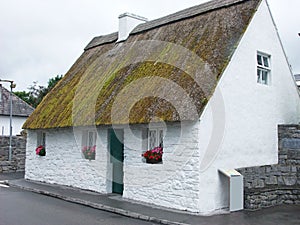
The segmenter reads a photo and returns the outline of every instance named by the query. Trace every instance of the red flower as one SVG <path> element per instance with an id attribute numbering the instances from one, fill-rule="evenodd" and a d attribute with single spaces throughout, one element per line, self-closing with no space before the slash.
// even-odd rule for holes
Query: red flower
<path id="1" fill-rule="evenodd" d="M 85 146 L 82 148 L 82 152 L 85 158 L 85 159 L 94 160 L 95 160 L 96 150 L 96 146 Z"/>
<path id="2" fill-rule="evenodd" d="M 41 145 L 37 147 L 36 150 L 36 155 L 45 156 L 46 154 L 45 147 Z"/>
<path id="3" fill-rule="evenodd" d="M 148 150 L 142 154 L 142 158 L 143 157 L 147 159 L 153 159 L 157 160 L 157 161 L 162 159 L 163 149 L 162 147 L 156 147 L 150 150 Z"/>

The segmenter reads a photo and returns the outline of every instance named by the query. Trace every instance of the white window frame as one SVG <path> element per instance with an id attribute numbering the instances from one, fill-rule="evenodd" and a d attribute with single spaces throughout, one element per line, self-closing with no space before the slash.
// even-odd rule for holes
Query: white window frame
<path id="1" fill-rule="evenodd" d="M 165 133 L 163 128 L 149 128 L 148 131 L 148 148 L 149 150 L 159 146 L 162 147 L 163 147 L 164 136 L 164 132 Z M 154 142 L 150 139 L 153 137 L 152 133 L 155 133 L 155 138 Z"/>
<path id="2" fill-rule="evenodd" d="M 81 146 L 83 147 L 87 146 L 91 147 L 96 146 L 97 140 L 97 132 L 92 130 L 83 130 L 82 133 L 82 141 Z"/>
<path id="3" fill-rule="evenodd" d="M 37 132 L 37 147 L 42 145 L 46 150 L 46 133 L 41 131 L 39 132 Z"/>
<path id="4" fill-rule="evenodd" d="M 260 52 L 257 52 L 256 62 L 257 64 L 257 70 L 256 74 L 257 78 L 257 84 L 268 85 L 266 86 L 271 85 L 271 56 L 268 54 Z M 260 61 L 259 59 L 260 57 Z"/>

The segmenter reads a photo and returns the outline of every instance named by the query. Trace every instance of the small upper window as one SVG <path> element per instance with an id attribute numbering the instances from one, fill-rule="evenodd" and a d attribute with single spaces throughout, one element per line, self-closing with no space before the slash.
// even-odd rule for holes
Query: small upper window
<path id="1" fill-rule="evenodd" d="M 2 102 L 2 85 L 0 83 L 0 102 Z"/>
<path id="2" fill-rule="evenodd" d="M 270 85 L 271 79 L 271 75 L 270 60 L 270 56 L 266 54 L 258 53 L 257 54 L 257 83 L 266 85 Z"/>

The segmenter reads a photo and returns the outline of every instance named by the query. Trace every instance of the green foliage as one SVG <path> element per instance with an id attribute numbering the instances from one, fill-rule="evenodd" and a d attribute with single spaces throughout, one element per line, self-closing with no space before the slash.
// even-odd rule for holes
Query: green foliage
<path id="1" fill-rule="evenodd" d="M 29 92 L 23 91 L 14 92 L 15 96 L 16 95 L 27 103 L 36 108 L 43 99 L 54 87 L 62 78 L 64 76 L 60 75 L 57 75 L 57 76 L 48 80 L 48 86 L 46 87 L 40 85 L 39 86 L 35 80 L 33 83 L 33 85 L 32 85 L 28 88 Z"/>
<path id="2" fill-rule="evenodd" d="M 56 77 L 52 78 L 50 78 L 48 82 L 48 86 L 47 89 L 49 93 L 54 87 L 63 77 L 63 75 L 57 75 Z"/>
<path id="3" fill-rule="evenodd" d="M 30 101 L 30 96 L 29 92 L 23 91 L 17 91 L 13 93 L 24 101 L 30 104 L 31 106 Z"/>

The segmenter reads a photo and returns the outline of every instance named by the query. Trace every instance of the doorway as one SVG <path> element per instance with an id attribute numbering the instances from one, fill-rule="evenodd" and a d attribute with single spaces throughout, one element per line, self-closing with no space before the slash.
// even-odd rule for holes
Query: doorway
<path id="1" fill-rule="evenodd" d="M 112 193 L 114 193 L 122 195 L 123 193 L 124 188 L 123 179 L 124 173 L 123 169 L 124 155 L 124 143 L 123 145 L 124 137 L 124 131 L 120 129 L 116 130 L 112 129 L 109 130 L 110 144 L 110 161 L 112 164 Z"/>

